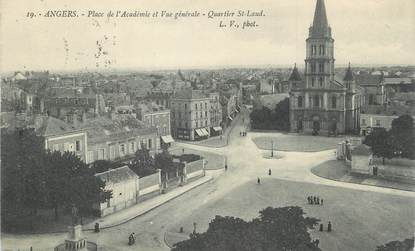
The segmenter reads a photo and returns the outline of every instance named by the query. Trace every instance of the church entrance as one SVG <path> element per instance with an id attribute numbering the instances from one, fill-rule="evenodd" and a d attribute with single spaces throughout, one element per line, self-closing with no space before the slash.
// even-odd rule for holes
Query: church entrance
<path id="1" fill-rule="evenodd" d="M 314 116 L 313 119 L 312 124 L 313 122 L 313 133 L 311 134 L 315 135 L 318 135 L 321 127 L 320 120 L 319 116 Z"/>
<path id="2" fill-rule="evenodd" d="M 302 120 L 298 120 L 297 125 L 297 131 L 300 132 L 303 130 L 303 121 Z"/>
<path id="3" fill-rule="evenodd" d="M 329 135 L 333 135 L 337 136 L 337 121 L 334 119 L 333 118 L 330 122 L 329 133 Z"/>

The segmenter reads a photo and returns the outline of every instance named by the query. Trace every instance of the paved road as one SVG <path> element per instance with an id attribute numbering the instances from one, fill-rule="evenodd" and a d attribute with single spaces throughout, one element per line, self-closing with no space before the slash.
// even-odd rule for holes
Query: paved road
<path id="1" fill-rule="evenodd" d="M 385 188 L 338 182 L 317 177 L 309 171 L 312 167 L 334 157 L 333 150 L 313 153 L 277 152 L 278 159 L 266 159 L 262 157 L 265 152 L 258 149 L 251 139 L 251 132 L 245 138 L 238 135 L 245 126 L 241 119 L 232 132 L 230 144 L 223 148 L 213 148 L 181 143 L 177 143 L 178 147 L 183 146 L 189 147 L 199 150 L 226 155 L 229 168 L 226 173 L 212 172 L 215 179 L 163 205 L 148 213 L 118 227 L 105 230 L 98 234 L 86 233 L 89 240 L 95 241 L 106 250 L 169 250 L 164 241 L 164 235 L 166 231 L 189 218 L 196 211 L 212 201 L 222 198 L 232 190 L 248 182 L 254 182 L 257 177 L 267 177 L 268 168 L 272 168 L 273 178 L 339 187 L 415 198 L 415 193 Z M 27 250 L 31 244 L 36 250 L 49 250 L 65 239 L 65 234 L 48 235 L 12 235 L 4 234 L 2 238 L 3 250 Z M 127 239 L 130 232 L 136 232 L 137 242 L 135 246 L 131 247 L 127 245 Z"/>

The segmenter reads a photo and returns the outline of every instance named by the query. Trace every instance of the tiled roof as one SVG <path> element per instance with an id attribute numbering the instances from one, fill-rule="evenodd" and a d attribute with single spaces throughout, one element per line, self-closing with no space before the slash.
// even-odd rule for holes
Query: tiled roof
<path id="1" fill-rule="evenodd" d="M 365 86 L 369 85 L 376 86 L 381 84 L 383 77 L 380 75 L 361 74 L 360 74 L 356 75 L 355 76 L 356 84 Z"/>
<path id="2" fill-rule="evenodd" d="M 174 98 L 177 99 L 195 99 L 208 98 L 208 95 L 203 92 L 204 91 L 198 90 L 193 90 L 189 88 L 185 89 L 178 91 L 174 94 Z"/>
<path id="3" fill-rule="evenodd" d="M 121 183 L 130 180 L 134 180 L 139 178 L 140 177 L 127 166 L 123 166 L 115 169 L 111 169 L 107 171 L 100 173 L 94 175 L 107 183 L 113 183 L 111 184 Z"/>
<path id="4" fill-rule="evenodd" d="M 128 114 L 123 114 L 123 116 L 117 116 L 112 119 L 105 117 L 97 117 L 86 121 L 80 124 L 79 128 L 87 130 L 88 136 L 88 142 L 94 143 L 118 140 L 134 137 L 141 135 L 147 135 L 155 132 L 156 128 L 149 127 L 139 120 Z"/>
<path id="5" fill-rule="evenodd" d="M 396 84 L 394 85 L 401 84 L 415 84 L 415 80 L 410 78 L 384 78 L 384 83 L 385 85 L 389 85 Z"/>
<path id="6" fill-rule="evenodd" d="M 62 135 L 64 134 L 73 132 L 78 131 L 76 127 L 56 118 L 49 116 L 45 116 L 43 117 L 38 117 L 35 121 L 35 129 L 37 133 L 45 137 L 47 136 L 58 135 Z"/>

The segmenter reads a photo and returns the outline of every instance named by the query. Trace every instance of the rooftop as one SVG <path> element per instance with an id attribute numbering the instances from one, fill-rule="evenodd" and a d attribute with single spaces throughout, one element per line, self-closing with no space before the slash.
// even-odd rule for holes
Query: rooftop
<path id="1" fill-rule="evenodd" d="M 100 173 L 94 175 L 107 183 L 113 183 L 111 184 L 121 183 L 128 180 L 134 180 L 139 178 L 140 177 L 127 166 L 123 166 L 115 169 L 111 169 L 107 171 Z"/>

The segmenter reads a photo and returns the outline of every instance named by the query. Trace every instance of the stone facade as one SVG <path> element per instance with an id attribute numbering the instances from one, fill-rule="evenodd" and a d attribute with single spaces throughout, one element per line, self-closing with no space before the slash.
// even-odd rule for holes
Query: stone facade
<path id="1" fill-rule="evenodd" d="M 317 2 L 313 24 L 309 30 L 309 36 L 306 41 L 305 73 L 302 77 L 295 66 L 289 79 L 290 85 L 290 123 L 291 131 L 308 133 L 316 135 L 319 134 L 335 134 L 355 131 L 359 126 L 360 102 L 359 88 L 356 85 L 350 64 L 343 81 L 335 78 L 334 69 L 334 40 L 331 34 L 331 29 L 328 24 L 325 8 L 323 0 L 318 0 Z"/>

